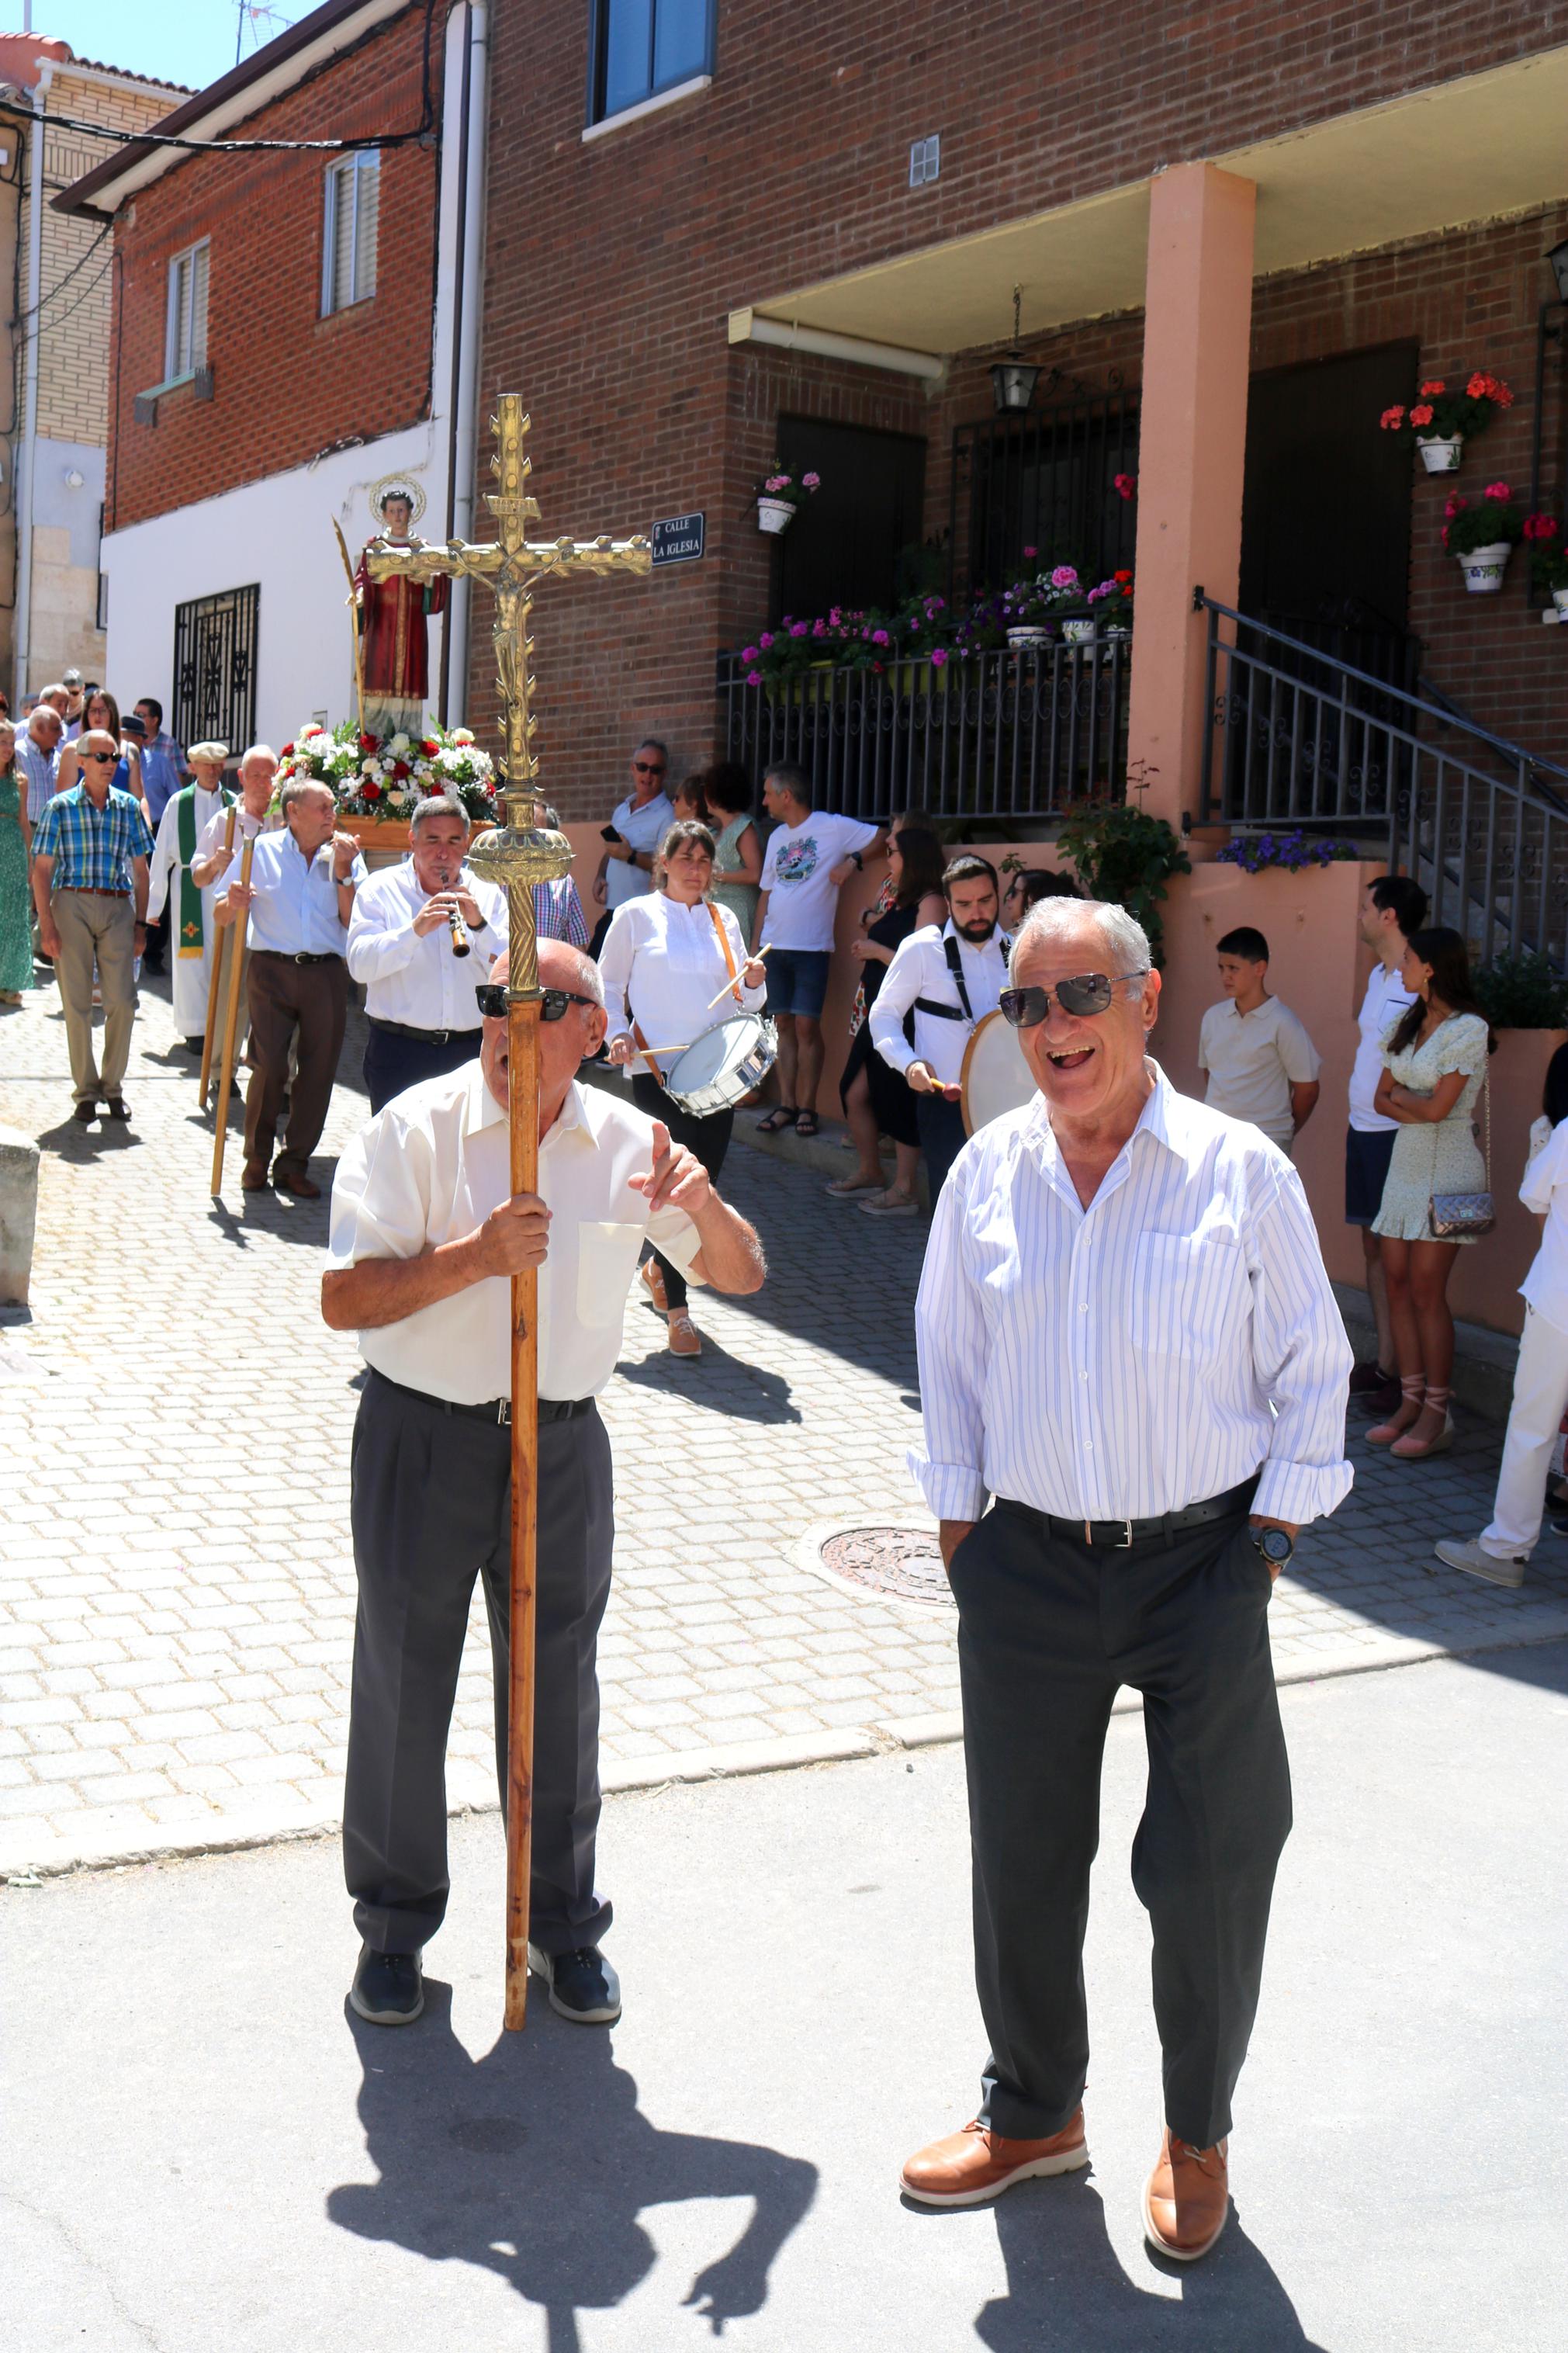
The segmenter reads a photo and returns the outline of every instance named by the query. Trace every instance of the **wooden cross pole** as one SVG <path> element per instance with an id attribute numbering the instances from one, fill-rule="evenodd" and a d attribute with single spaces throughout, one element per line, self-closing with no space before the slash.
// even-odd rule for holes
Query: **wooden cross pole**
<path id="1" fill-rule="evenodd" d="M 506 827 L 478 838 L 469 854 L 474 869 L 507 888 L 509 909 L 508 1040 L 510 1182 L 513 1195 L 538 1189 L 540 988 L 533 886 L 566 874 L 574 855 L 563 835 L 534 826 L 538 778 L 529 619 L 535 584 L 554 575 L 647 574 L 652 554 L 646 538 L 531 541 L 526 533 L 540 511 L 528 491 L 530 422 L 518 395 L 502 395 L 492 425 L 497 445 L 489 463 L 500 487 L 486 497 L 498 528 L 496 542 L 474 546 L 458 541 L 367 553 L 367 569 L 375 579 L 470 576 L 487 583 L 495 595 L 494 641 L 504 746 L 501 761 Z M 537 1271 L 531 1269 L 511 1279 L 511 1493 L 505 2027 L 520 2031 L 526 2016 L 532 1796 L 538 1438 Z"/>

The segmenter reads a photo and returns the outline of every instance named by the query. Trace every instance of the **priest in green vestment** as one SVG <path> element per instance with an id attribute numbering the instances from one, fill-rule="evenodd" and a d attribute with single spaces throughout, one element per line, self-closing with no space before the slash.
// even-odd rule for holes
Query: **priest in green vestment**
<path id="1" fill-rule="evenodd" d="M 195 781 L 170 797 L 160 819 L 150 872 L 148 913 L 154 917 L 171 899 L 170 958 L 174 1020 L 189 1052 L 202 1053 L 216 933 L 212 912 L 213 891 L 199 891 L 190 871 L 203 831 L 213 815 L 231 803 L 235 796 L 223 783 L 229 747 L 215 740 L 192 744 L 186 755 Z"/>

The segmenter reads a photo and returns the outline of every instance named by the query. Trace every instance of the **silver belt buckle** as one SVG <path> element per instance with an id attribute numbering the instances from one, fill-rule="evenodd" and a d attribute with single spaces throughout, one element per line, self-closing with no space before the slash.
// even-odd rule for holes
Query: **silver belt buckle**
<path id="1" fill-rule="evenodd" d="M 1119 1543 L 1109 1547 L 1114 1549 L 1131 1549 L 1132 1545 L 1131 1523 L 1130 1519 L 1124 1519 L 1120 1523 L 1124 1532 Z M 1093 1548 L 1092 1522 L 1087 1519 L 1083 1523 L 1085 1546 Z"/>
<path id="2" fill-rule="evenodd" d="M 496 1412 L 496 1419 L 498 1426 L 510 1426 L 511 1416 L 510 1401 L 507 1399 L 497 1400 Z"/>

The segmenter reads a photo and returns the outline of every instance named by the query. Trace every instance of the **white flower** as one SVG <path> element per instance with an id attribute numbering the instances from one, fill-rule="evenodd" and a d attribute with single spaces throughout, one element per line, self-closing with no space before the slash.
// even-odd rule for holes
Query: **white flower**
<path id="1" fill-rule="evenodd" d="M 395 757 L 403 757 L 410 748 L 410 740 L 406 733 L 399 732 L 392 737 L 387 747 Z"/>
<path id="2" fill-rule="evenodd" d="M 405 806 L 410 798 L 410 795 L 401 786 L 394 786 L 387 790 L 385 797 L 389 806 L 400 808 Z"/>
<path id="3" fill-rule="evenodd" d="M 456 745 L 472 745 L 476 740 L 474 733 L 466 728 L 458 728 L 452 732 L 452 743 Z"/>

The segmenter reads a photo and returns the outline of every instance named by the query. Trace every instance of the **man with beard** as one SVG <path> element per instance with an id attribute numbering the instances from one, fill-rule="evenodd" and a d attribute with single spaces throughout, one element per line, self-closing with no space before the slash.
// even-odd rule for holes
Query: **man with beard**
<path id="1" fill-rule="evenodd" d="M 917 1113 L 932 1206 L 965 1139 L 959 1082 L 968 1040 L 983 1017 L 995 1009 L 1007 979 L 1006 940 L 999 926 L 1000 898 L 996 871 L 985 859 L 968 854 L 952 861 L 942 878 L 950 914 L 945 924 L 916 930 L 897 950 L 872 1008 L 869 1024 L 873 1044 L 885 1061 L 902 1073 L 918 1098 Z M 906 1018 L 912 1015 L 913 1043 L 906 1034 Z M 867 1203 L 868 1214 L 894 1214 Z"/>

